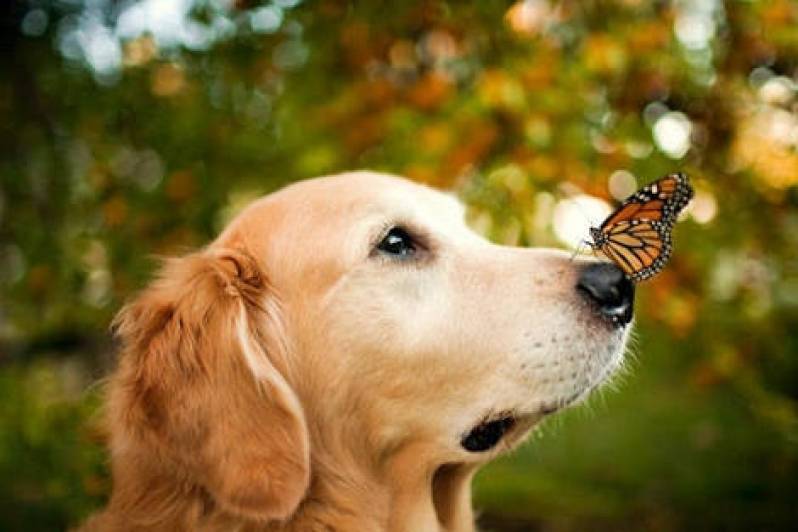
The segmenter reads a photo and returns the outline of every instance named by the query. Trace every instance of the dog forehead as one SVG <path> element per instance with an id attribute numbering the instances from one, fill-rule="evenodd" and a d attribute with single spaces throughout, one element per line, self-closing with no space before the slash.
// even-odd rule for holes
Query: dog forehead
<path id="1" fill-rule="evenodd" d="M 371 211 L 379 214 L 398 223 L 407 222 L 426 226 L 432 230 L 443 230 L 460 228 L 464 225 L 465 217 L 465 207 L 453 194 L 437 191 L 427 187 L 414 184 L 410 187 L 396 190 L 383 190 L 373 200 Z"/>
<path id="2" fill-rule="evenodd" d="M 465 222 L 465 208 L 454 194 L 442 192 L 395 176 L 370 172 L 354 172 L 299 182 L 258 200 L 240 213 L 219 238 L 220 242 L 239 240 L 246 243 L 246 247 L 265 256 L 264 246 L 276 250 L 293 249 L 299 242 L 317 254 L 333 243 L 346 242 L 346 247 L 334 246 L 345 257 L 362 255 L 362 246 L 368 246 L 379 233 L 392 225 L 404 226 L 442 237 L 451 243 L 472 240 L 477 236 L 469 230 Z"/>
<path id="3" fill-rule="evenodd" d="M 454 194 L 443 192 L 392 175 L 370 172 L 353 172 L 302 182 L 290 188 L 291 192 L 302 197 L 301 201 L 290 201 L 295 205 L 303 205 L 303 218 L 308 219 L 311 211 L 325 219 L 330 223 L 341 222 L 348 225 L 362 222 L 366 219 L 387 223 L 411 223 L 432 231 L 456 231 L 465 227 L 465 208 Z"/>
<path id="4" fill-rule="evenodd" d="M 369 172 L 356 172 L 327 178 L 332 189 L 336 189 L 336 195 L 340 198 L 350 198 L 355 204 L 360 203 L 383 211 L 402 210 L 408 213 L 433 214 L 437 217 L 463 220 L 464 208 L 454 194 L 440 191 L 393 175 Z"/>

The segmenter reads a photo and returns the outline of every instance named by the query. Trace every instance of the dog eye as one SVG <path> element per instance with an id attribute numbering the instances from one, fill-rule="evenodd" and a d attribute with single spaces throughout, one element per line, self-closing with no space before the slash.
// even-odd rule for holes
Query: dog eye
<path id="1" fill-rule="evenodd" d="M 377 249 L 385 254 L 391 255 L 403 259 L 409 258 L 415 255 L 417 248 L 415 243 L 410 235 L 404 229 L 397 227 L 393 227 L 377 246 Z"/>

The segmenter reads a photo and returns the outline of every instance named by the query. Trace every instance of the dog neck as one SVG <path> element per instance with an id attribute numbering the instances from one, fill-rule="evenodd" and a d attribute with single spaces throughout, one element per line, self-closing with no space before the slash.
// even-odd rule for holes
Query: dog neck
<path id="1" fill-rule="evenodd" d="M 339 446 L 328 439 L 316 448 L 326 449 L 323 455 L 314 455 L 312 481 L 308 494 L 289 523 L 273 528 L 275 532 L 354 530 L 369 532 L 409 532 L 413 531 L 436 532 L 473 532 L 474 528 L 471 504 L 471 481 L 477 468 L 476 464 L 444 464 L 432 469 L 426 459 L 426 450 L 419 445 L 409 444 L 391 452 L 378 463 L 366 464 L 350 448 Z"/>

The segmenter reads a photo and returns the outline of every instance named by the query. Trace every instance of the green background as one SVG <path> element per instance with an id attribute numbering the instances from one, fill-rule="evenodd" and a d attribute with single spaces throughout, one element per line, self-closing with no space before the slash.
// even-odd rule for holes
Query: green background
<path id="1" fill-rule="evenodd" d="M 582 193 L 613 202 L 611 176 L 634 176 L 638 186 L 674 169 L 689 172 L 698 191 L 692 212 L 676 229 L 676 254 L 664 272 L 638 288 L 636 336 L 625 373 L 585 405 L 547 421 L 523 448 L 485 468 L 476 479 L 475 502 L 487 530 L 794 530 L 798 522 L 798 4 L 792 1 L 435 1 L 174 0 L 175 12 L 111 0 L 5 1 L 0 8 L 0 438 L 0 530 L 55 530 L 74 524 L 103 503 L 110 484 L 97 418 L 101 378 L 113 364 L 114 345 L 106 326 L 123 301 L 146 283 L 160 256 L 183 253 L 210 240 L 235 211 L 251 199 L 295 180 L 356 168 L 382 169 L 461 194 L 474 227 L 498 243 L 561 247 L 553 220 L 561 202 Z M 178 21 L 179 30 L 152 21 Z"/>

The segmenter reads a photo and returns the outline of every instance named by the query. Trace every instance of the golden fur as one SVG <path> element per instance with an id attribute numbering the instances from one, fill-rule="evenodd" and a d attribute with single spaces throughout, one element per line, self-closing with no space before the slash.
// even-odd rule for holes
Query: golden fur
<path id="1" fill-rule="evenodd" d="M 121 311 L 114 324 L 123 348 L 108 387 L 107 410 L 114 489 L 106 508 L 82 525 L 85 531 L 408 531 L 473 531 L 470 484 L 477 467 L 519 442 L 542 417 L 588 393 L 619 365 L 627 333 L 601 322 L 574 289 L 579 264 L 558 251 L 509 248 L 488 243 L 465 228 L 462 209 L 451 197 L 391 176 L 361 172 L 306 181 L 265 197 L 248 208 L 206 249 L 166 262 L 155 281 Z M 482 453 L 467 452 L 460 444 L 461 437 L 484 419 L 502 412 L 512 413 L 518 423 L 497 447 Z M 420 235 L 423 244 L 415 261 L 400 263 L 373 251 L 382 233 L 391 225 L 401 225 Z"/>

